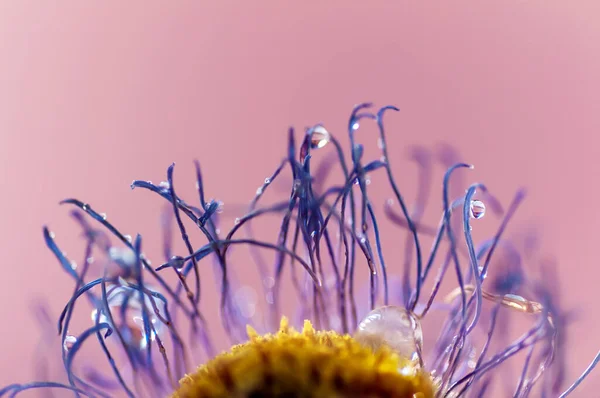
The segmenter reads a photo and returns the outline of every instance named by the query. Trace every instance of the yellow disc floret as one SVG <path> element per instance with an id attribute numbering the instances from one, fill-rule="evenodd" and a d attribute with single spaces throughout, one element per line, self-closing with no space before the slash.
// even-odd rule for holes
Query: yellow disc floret
<path id="1" fill-rule="evenodd" d="M 411 360 L 399 356 L 384 345 L 374 351 L 349 336 L 330 331 L 316 331 L 309 321 L 305 321 L 303 332 L 298 332 L 289 326 L 287 320 L 283 317 L 278 333 L 259 336 L 252 328 L 248 328 L 249 342 L 232 347 L 230 351 L 221 354 L 182 379 L 178 390 L 173 394 L 173 398 L 250 398 L 269 397 L 302 398 L 319 397 L 346 398 L 353 397 L 426 398 L 433 397 L 434 391 L 430 375 L 418 368 Z"/>

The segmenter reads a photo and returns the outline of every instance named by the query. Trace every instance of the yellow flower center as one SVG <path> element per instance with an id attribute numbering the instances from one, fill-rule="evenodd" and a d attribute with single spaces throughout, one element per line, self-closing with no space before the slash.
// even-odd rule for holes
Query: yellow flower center
<path id="1" fill-rule="evenodd" d="M 348 335 L 343 335 L 330 331 L 316 331 L 309 321 L 305 321 L 303 332 L 298 332 L 289 326 L 287 319 L 283 318 L 278 333 L 259 336 L 252 328 L 248 328 L 249 342 L 232 347 L 229 352 L 222 353 L 181 380 L 179 389 L 173 394 L 172 398 L 256 398 L 263 397 L 308 398 L 312 397 L 333 398 L 365 397 L 374 398 L 384 397 L 395 398 L 433 398 L 434 391 L 431 376 L 422 370 L 411 360 L 400 356 L 384 345 L 374 350 Z"/>

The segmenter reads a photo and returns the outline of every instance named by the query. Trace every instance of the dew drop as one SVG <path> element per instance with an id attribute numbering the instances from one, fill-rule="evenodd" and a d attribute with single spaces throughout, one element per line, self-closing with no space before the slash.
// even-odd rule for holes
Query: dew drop
<path id="1" fill-rule="evenodd" d="M 111 285 L 107 292 L 107 300 L 109 308 L 117 325 L 126 342 L 133 347 L 138 347 L 143 350 L 146 346 L 146 338 L 144 330 L 143 306 L 147 309 L 148 320 L 157 332 L 151 331 L 150 338 L 151 341 L 155 340 L 156 333 L 160 334 L 164 328 L 164 325 L 157 316 L 154 309 L 153 301 L 159 314 L 165 314 L 165 309 L 164 304 L 159 300 L 153 300 L 149 294 L 144 294 L 142 299 L 139 291 L 128 286 L 124 285 Z M 108 322 L 107 317 L 102 313 L 100 317 L 100 322 Z M 154 291 L 150 286 L 145 285 L 146 291 Z M 96 313 L 96 309 L 92 314 L 92 318 L 95 322 Z M 126 308 L 122 307 L 126 304 Z"/>
<path id="2" fill-rule="evenodd" d="M 354 130 L 358 130 L 360 126 L 361 125 L 357 122 L 356 122 L 352 125 L 352 129 Z"/>
<path id="3" fill-rule="evenodd" d="M 470 217 L 474 219 L 481 219 L 485 214 L 486 209 L 485 205 L 482 201 L 478 200 L 472 200 L 470 204 Z"/>
<path id="4" fill-rule="evenodd" d="M 261 187 L 259 187 L 256 191 L 256 195 L 262 195 L 263 191 L 262 185 Z"/>
<path id="5" fill-rule="evenodd" d="M 124 234 L 124 238 L 125 238 L 127 242 L 132 243 L 132 239 L 131 235 L 127 235 L 129 234 L 125 235 Z"/>
<path id="6" fill-rule="evenodd" d="M 177 256 L 172 256 L 169 262 L 172 267 L 177 269 L 181 269 L 184 266 L 185 260 L 182 256 L 175 255 Z"/>
<path id="7" fill-rule="evenodd" d="M 265 177 L 264 184 L 265 184 L 267 185 L 271 183 L 271 180 L 268 176 L 266 179 Z"/>
<path id="8" fill-rule="evenodd" d="M 66 336 L 63 342 L 63 349 L 67 352 L 71 350 L 74 345 L 77 341 L 77 339 L 75 336 L 71 335 L 66 335 Z"/>
<path id="9" fill-rule="evenodd" d="M 76 270 L 78 266 L 76 262 L 72 260 L 70 263 L 70 267 L 74 270 Z"/>
<path id="10" fill-rule="evenodd" d="M 328 144 L 331 138 L 329 132 L 322 126 L 318 126 L 313 129 L 311 137 L 311 149 L 318 149 L 322 148 Z"/>
<path id="11" fill-rule="evenodd" d="M 148 180 L 147 183 L 151 185 L 153 185 L 152 181 Z"/>
<path id="12" fill-rule="evenodd" d="M 130 183 L 130 187 L 132 190 L 135 189 L 135 184 L 136 180 L 133 180 L 131 184 Z"/>
<path id="13" fill-rule="evenodd" d="M 53 239 L 55 238 L 55 233 L 51 231 L 49 233 L 50 238 Z"/>
<path id="14" fill-rule="evenodd" d="M 84 203 L 82 206 L 82 208 L 85 212 L 86 210 L 87 212 L 89 205 Z"/>
<path id="15" fill-rule="evenodd" d="M 240 218 L 236 218 L 234 221 L 234 225 L 238 225 L 240 222 Z"/>
<path id="16" fill-rule="evenodd" d="M 86 261 L 89 265 L 90 264 L 94 263 L 95 260 L 93 256 L 91 256 L 87 258 Z"/>
<path id="17" fill-rule="evenodd" d="M 105 213 L 101 213 L 100 215 L 103 221 L 104 219 L 104 222 L 107 218 L 107 214 Z"/>
<path id="18" fill-rule="evenodd" d="M 384 306 L 371 311 L 360 323 L 355 334 L 355 338 L 364 345 L 375 350 L 384 344 L 403 357 L 408 358 L 414 361 L 418 361 L 423 339 L 422 330 L 419 322 L 415 316 L 404 308 L 396 306 Z"/>
<path id="19" fill-rule="evenodd" d="M 377 144 L 378 148 L 383 150 L 385 147 L 385 143 L 384 141 L 380 136 L 377 141 Z"/>
<path id="20" fill-rule="evenodd" d="M 167 191 L 170 187 L 170 185 L 168 181 L 161 181 L 159 184 L 160 187 L 164 189 L 167 189 Z"/>

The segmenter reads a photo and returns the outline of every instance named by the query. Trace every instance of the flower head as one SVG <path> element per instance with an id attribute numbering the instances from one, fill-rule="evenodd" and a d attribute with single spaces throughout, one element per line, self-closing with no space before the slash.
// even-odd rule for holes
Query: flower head
<path id="1" fill-rule="evenodd" d="M 553 395 L 560 393 L 564 376 L 564 335 L 570 314 L 559 307 L 556 287 L 546 279 L 533 278 L 521 263 L 532 260 L 530 247 L 507 237 L 508 225 L 525 195 L 520 189 L 506 210 L 481 182 L 468 186 L 465 194 L 457 194 L 453 181 L 460 169 L 469 169 L 449 147 L 442 150 L 438 159 L 446 168 L 442 186 L 439 225 L 435 228 L 428 225 L 424 208 L 430 197 L 433 162 L 430 151 L 419 148 L 410 152 L 420 171 L 415 203 L 404 198 L 388 153 L 383 117 L 395 107 L 385 107 L 372 114 L 368 103 L 355 106 L 348 123 L 350 151 L 346 156 L 341 143 L 321 124 L 307 129 L 298 146 L 293 128 L 289 131 L 286 155 L 272 174 L 259 186 L 245 213 L 225 232 L 220 201 L 206 199 L 201 170 L 196 162 L 197 205 L 183 200 L 175 191 L 174 164 L 168 168 L 166 181 L 157 185 L 144 181 L 134 181 L 131 187 L 149 190 L 165 200 L 163 264 L 155 268 L 142 250 L 142 236 L 130 237 L 85 202 L 69 198 L 61 203 L 76 207 L 73 216 L 85 234 L 84 265 L 77 268 L 59 248 L 52 233 L 44 227 L 45 242 L 76 285 L 58 320 L 64 379 L 6 386 L 0 393 L 13 396 L 24 390 L 61 388 L 80 396 L 271 397 L 431 397 L 481 396 L 495 386 L 521 398 L 536 390 Z M 380 159 L 369 160 L 356 132 L 367 121 L 377 127 Z M 475 243 L 472 224 L 488 212 L 498 215 L 498 229 L 489 239 Z M 234 252 L 244 252 L 244 267 L 257 267 L 255 287 L 237 276 Z M 78 333 L 73 333 L 76 309 L 91 305 L 93 322 Z M 252 226 L 274 218 L 279 228 L 272 238 L 259 238 Z M 264 196 L 277 188 L 271 185 L 285 180 L 285 170 L 292 177 L 283 197 L 265 204 Z M 382 223 L 395 224 L 402 233 L 392 239 L 404 245 L 384 247 Z M 203 292 L 210 274 L 210 263 L 220 298 L 211 301 Z M 514 341 L 507 340 L 520 325 L 513 325 L 513 316 L 528 317 L 531 322 Z M 370 178 L 377 176 L 377 183 L 389 187 L 390 200 L 374 196 Z M 104 355 L 103 366 L 82 351 L 93 345 Z M 386 263 L 386 253 L 402 251 L 400 266 Z M 332 149 L 317 168 L 312 165 L 314 152 L 322 153 Z M 219 323 L 206 315 L 208 305 L 219 309 Z M 181 250 L 172 245 L 173 225 L 179 230 Z M 224 336 L 233 348 L 220 347 L 214 333 Z M 566 393 L 576 387 L 596 364 L 598 357 Z M 503 364 L 510 361 L 521 369 L 515 374 Z M 198 232 L 206 243 L 199 245 L 193 234 Z M 300 333 L 286 319 L 297 325 L 305 324 Z"/>

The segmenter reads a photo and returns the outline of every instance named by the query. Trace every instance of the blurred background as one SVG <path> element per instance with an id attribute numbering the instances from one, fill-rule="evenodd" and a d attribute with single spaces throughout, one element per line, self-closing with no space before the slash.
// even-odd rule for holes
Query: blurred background
<path id="1" fill-rule="evenodd" d="M 42 299 L 57 315 L 71 293 L 72 283 L 43 244 L 42 225 L 49 225 L 66 251 L 81 247 L 79 232 L 58 200 L 75 196 L 103 212 L 127 234 L 143 233 L 150 257 L 161 250 L 152 243 L 160 238 L 159 211 L 163 203 L 149 194 L 129 190 L 132 179 L 164 181 L 167 165 L 177 161 L 176 178 L 183 193 L 194 195 L 193 160 L 198 158 L 203 166 L 208 194 L 227 203 L 247 203 L 283 155 L 289 125 L 302 129 L 319 121 L 341 137 L 353 104 L 365 101 L 399 106 L 401 112 L 387 117 L 390 158 L 405 159 L 409 145 L 433 146 L 444 141 L 458 149 L 463 160 L 477 165 L 468 181 L 483 180 L 505 205 L 520 186 L 528 188 L 528 198 L 520 209 L 512 233 L 519 233 L 518 226 L 532 226 L 541 232 L 541 252 L 557 260 L 563 308 L 576 310 L 579 316 L 569 329 L 567 381 L 576 378 L 600 348 L 597 252 L 600 212 L 597 205 L 600 150 L 600 3 L 593 1 L 438 2 L 434 3 L 312 1 L 296 2 L 197 1 L 159 2 L 65 2 L 64 6 L 34 1 L 2 1 L 0 5 L 0 231 L 3 298 L 0 302 L 0 385 L 31 379 L 40 329 L 31 312 L 32 303 Z M 600 385 L 600 373 L 595 372 L 575 396 L 594 396 Z M 396 172 L 400 182 L 414 186 L 414 167 L 404 175 L 400 167 Z M 436 180 L 430 206 L 441 210 L 439 186 Z M 496 221 L 483 219 L 480 224 L 492 231 Z M 364 137 L 365 145 L 376 145 L 375 135 Z M 390 253 L 388 263 L 402 255 Z"/>

